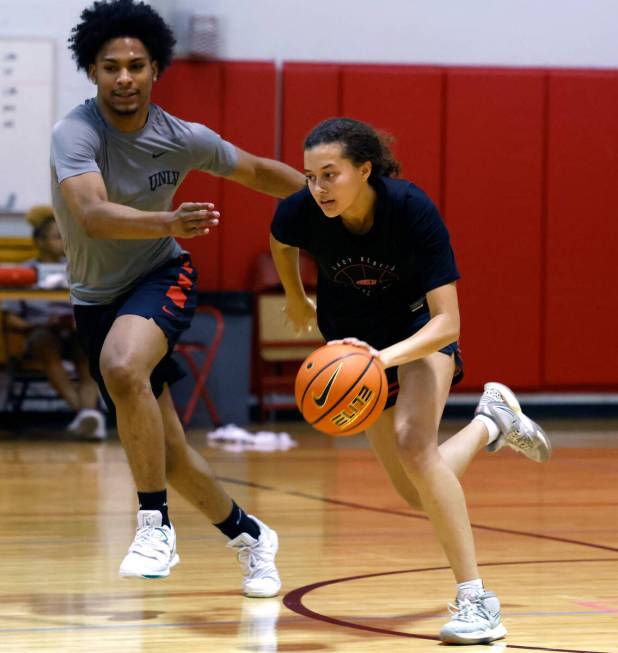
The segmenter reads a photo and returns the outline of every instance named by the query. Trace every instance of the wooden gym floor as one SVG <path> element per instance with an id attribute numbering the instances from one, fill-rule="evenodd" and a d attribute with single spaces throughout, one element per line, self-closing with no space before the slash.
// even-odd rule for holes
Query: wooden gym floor
<path id="1" fill-rule="evenodd" d="M 127 466 L 117 438 L 98 444 L 63 441 L 44 434 L 0 435 L 0 650 L 4 653 L 46 651 L 127 653 L 174 652 L 414 652 L 447 650 L 435 639 L 453 596 L 453 580 L 426 519 L 408 509 L 392 490 L 362 436 L 334 441 L 294 422 L 271 427 L 289 431 L 300 446 L 287 452 L 240 454 L 205 448 L 204 432 L 191 432 L 190 441 L 204 450 L 237 502 L 278 530 L 281 545 L 278 563 L 284 586 L 278 599 L 248 599 L 241 597 L 239 568 L 219 533 L 175 493 L 171 493 L 171 513 L 177 530 L 181 562 L 168 579 L 155 581 L 123 580 L 116 575 L 118 566 L 133 536 L 135 498 Z M 491 646 L 470 646 L 465 651 L 538 651 L 562 653 L 616 653 L 618 643 L 618 422 L 545 422 L 556 450 L 550 464 L 536 465 L 510 451 L 479 455 L 464 478 L 485 585 L 501 597 L 508 638 Z M 447 420 L 444 433 L 453 432 L 461 424 Z"/>

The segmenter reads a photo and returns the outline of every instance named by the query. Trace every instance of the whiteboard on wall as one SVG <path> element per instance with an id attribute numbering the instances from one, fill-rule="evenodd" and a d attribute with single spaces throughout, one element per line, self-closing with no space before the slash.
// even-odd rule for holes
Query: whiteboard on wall
<path id="1" fill-rule="evenodd" d="M 49 203 L 50 197 L 49 147 L 52 127 L 55 85 L 55 44 L 52 39 L 0 38 L 0 211 L 23 212 L 34 204 Z"/>

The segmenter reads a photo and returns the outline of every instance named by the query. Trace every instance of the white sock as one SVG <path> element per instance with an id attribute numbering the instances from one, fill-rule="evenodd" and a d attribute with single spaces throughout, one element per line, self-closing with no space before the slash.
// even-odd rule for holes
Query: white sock
<path id="1" fill-rule="evenodd" d="M 457 598 L 461 598 L 473 596 L 476 596 L 484 592 L 484 588 L 483 584 L 482 579 L 478 578 L 478 579 L 469 580 L 458 584 Z"/>
<path id="2" fill-rule="evenodd" d="M 484 424 L 488 431 L 488 444 L 490 444 L 496 440 L 500 434 L 499 428 L 495 422 L 490 418 L 484 415 L 476 415 L 473 420 L 479 420 Z"/>

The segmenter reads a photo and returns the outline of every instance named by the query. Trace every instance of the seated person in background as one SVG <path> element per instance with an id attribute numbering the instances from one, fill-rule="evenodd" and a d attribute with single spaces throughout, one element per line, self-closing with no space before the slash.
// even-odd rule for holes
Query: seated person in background
<path id="1" fill-rule="evenodd" d="M 2 308 L 6 313 L 6 323 L 10 332 L 24 334 L 26 341 L 24 359 L 37 364 L 46 374 L 51 385 L 77 414 L 68 427 L 69 433 L 90 439 L 104 439 L 106 435 L 105 416 L 96 408 L 99 395 L 98 387 L 89 372 L 87 359 L 80 345 L 75 331 L 72 308 L 69 302 L 45 301 L 3 301 Z M 49 263 L 65 263 L 63 242 L 55 220 L 52 206 L 34 206 L 25 217 L 32 227 L 32 237 L 37 250 L 36 258 L 24 264 Z M 79 381 L 76 386 L 72 381 L 62 360 L 73 361 Z"/>

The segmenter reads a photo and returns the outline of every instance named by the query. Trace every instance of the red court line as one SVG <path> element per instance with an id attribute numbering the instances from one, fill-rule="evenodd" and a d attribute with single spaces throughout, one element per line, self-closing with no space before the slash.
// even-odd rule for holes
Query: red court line
<path id="1" fill-rule="evenodd" d="M 320 587 L 345 581 L 405 573 L 416 573 L 424 571 L 451 570 L 449 566 L 361 575 L 311 584 L 292 591 L 285 595 L 283 602 L 289 609 L 303 616 L 340 626 L 383 634 L 435 641 L 439 641 L 439 637 L 427 635 L 404 633 L 347 622 L 313 612 L 302 604 L 302 597 L 311 591 Z M 427 521 L 427 517 L 423 515 L 363 505 L 306 493 L 278 488 L 257 483 L 224 477 L 217 477 L 222 481 L 263 490 L 271 491 L 339 506 Z M 479 524 L 471 524 L 476 529 L 559 542 L 614 552 L 618 552 L 618 548 L 587 542 L 523 531 L 487 526 Z M 482 563 L 478 566 L 503 566 L 520 564 L 536 564 L 615 561 L 615 558 L 605 559 L 559 560 L 537 561 Z M 598 651 L 513 645 L 509 643 L 507 648 L 536 651 L 546 651 L 550 653 L 610 653 Z"/>
<path id="2" fill-rule="evenodd" d="M 410 573 L 420 573 L 430 571 L 450 571 L 450 566 L 439 566 L 359 575 L 323 581 L 307 585 L 288 592 L 283 599 L 283 604 L 292 611 L 305 617 L 343 627 L 386 635 L 426 640 L 439 641 L 437 636 L 413 633 L 408 633 L 359 624 L 323 615 L 308 608 L 302 602 L 303 597 L 316 589 L 331 585 L 356 580 Z M 493 562 L 479 564 L 480 567 L 543 564 L 564 564 L 617 561 L 613 558 L 598 559 L 552 560 Z M 556 648 L 537 646 L 518 645 L 504 642 L 509 649 L 514 649 L 534 651 L 545 651 L 551 653 L 609 653 L 609 652 L 564 648 Z"/>

